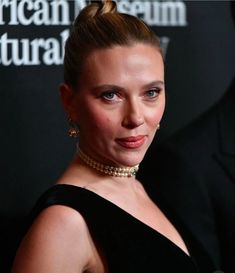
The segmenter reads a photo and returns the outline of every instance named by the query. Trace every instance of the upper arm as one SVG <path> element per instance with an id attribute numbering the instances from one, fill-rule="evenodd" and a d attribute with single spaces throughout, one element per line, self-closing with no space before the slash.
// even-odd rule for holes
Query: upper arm
<path id="1" fill-rule="evenodd" d="M 48 272 L 52 273 L 77 272 L 83 272 L 88 265 L 91 252 L 89 232 L 82 216 L 74 210 L 70 208 L 62 206 L 51 206 L 43 211 L 37 218 L 23 240 L 17 253 L 13 267 L 12 273 L 43 273 Z"/>

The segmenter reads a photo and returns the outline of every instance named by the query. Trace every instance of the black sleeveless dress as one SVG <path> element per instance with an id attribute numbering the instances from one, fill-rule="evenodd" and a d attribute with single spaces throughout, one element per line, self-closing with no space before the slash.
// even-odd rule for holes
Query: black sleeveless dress
<path id="1" fill-rule="evenodd" d="M 32 212 L 32 220 L 45 208 L 52 205 L 62 205 L 70 207 L 78 211 L 84 218 L 87 224 L 91 234 L 103 252 L 109 273 L 200 273 L 210 273 L 214 272 L 214 267 L 208 255 L 201 245 L 197 242 L 186 228 L 179 221 L 167 207 L 163 200 L 158 200 L 158 205 L 168 218 L 174 225 L 180 233 L 186 244 L 190 253 L 190 257 L 171 241 L 153 229 L 114 204 L 93 192 L 83 188 L 70 185 L 55 185 L 42 195 Z"/>

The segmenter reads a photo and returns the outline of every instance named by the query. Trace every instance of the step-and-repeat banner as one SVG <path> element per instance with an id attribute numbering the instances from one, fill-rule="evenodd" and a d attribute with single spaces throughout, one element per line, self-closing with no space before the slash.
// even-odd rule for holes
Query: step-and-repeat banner
<path id="1" fill-rule="evenodd" d="M 69 34 L 71 24 L 78 13 L 88 2 L 84 0 L 0 0 L 0 144 L 1 176 L 0 211 L 2 215 L 24 214 L 29 211 L 39 194 L 52 184 L 61 173 L 70 159 L 74 149 L 74 142 L 66 136 L 67 124 L 60 102 L 58 88 L 63 79 L 63 63 L 64 43 Z M 161 44 L 165 55 L 166 73 L 167 109 L 158 135 L 155 140 L 154 145 L 191 121 L 208 108 L 222 96 L 234 75 L 235 65 L 234 51 L 235 47 L 234 26 L 231 14 L 231 3 L 227 1 L 151 1 L 117 0 L 118 8 L 121 12 L 132 14 L 141 18 L 151 26 L 161 39 Z"/>

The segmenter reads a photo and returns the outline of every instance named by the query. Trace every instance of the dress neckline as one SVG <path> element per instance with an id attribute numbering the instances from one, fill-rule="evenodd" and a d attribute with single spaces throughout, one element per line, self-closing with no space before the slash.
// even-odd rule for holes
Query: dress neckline
<path id="1" fill-rule="evenodd" d="M 115 208 L 118 211 L 124 215 L 128 218 L 133 220 L 134 221 L 139 225 L 146 228 L 157 235 L 162 239 L 175 248 L 184 256 L 189 259 L 194 263 L 193 257 L 191 251 L 191 249 L 188 243 L 185 238 L 181 233 L 176 226 L 174 221 L 170 218 L 166 212 L 166 210 L 162 210 L 161 206 L 158 203 L 157 205 L 161 211 L 168 220 L 174 227 L 177 231 L 181 237 L 186 246 L 189 253 L 189 255 L 176 244 L 164 235 L 144 222 L 139 219 L 116 204 L 110 200 L 95 192 L 91 190 L 84 187 L 82 187 L 70 184 L 57 184 L 51 187 L 51 189 L 59 187 L 66 188 L 74 188 L 78 190 L 80 190 L 94 196 L 95 197 L 109 205 L 109 207 Z M 151 201 L 153 201 L 155 205 L 156 204 L 154 200 Z"/>

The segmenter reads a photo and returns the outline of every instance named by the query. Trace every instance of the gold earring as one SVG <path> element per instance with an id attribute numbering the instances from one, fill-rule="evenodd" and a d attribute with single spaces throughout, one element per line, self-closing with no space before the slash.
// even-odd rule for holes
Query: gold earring
<path id="1" fill-rule="evenodd" d="M 160 124 L 157 124 L 157 130 L 161 129 L 160 128 Z"/>
<path id="2" fill-rule="evenodd" d="M 70 127 L 68 130 L 68 136 L 74 138 L 78 138 L 79 136 L 79 130 L 78 125 L 73 122 L 71 118 L 68 118 L 68 122 Z"/>

